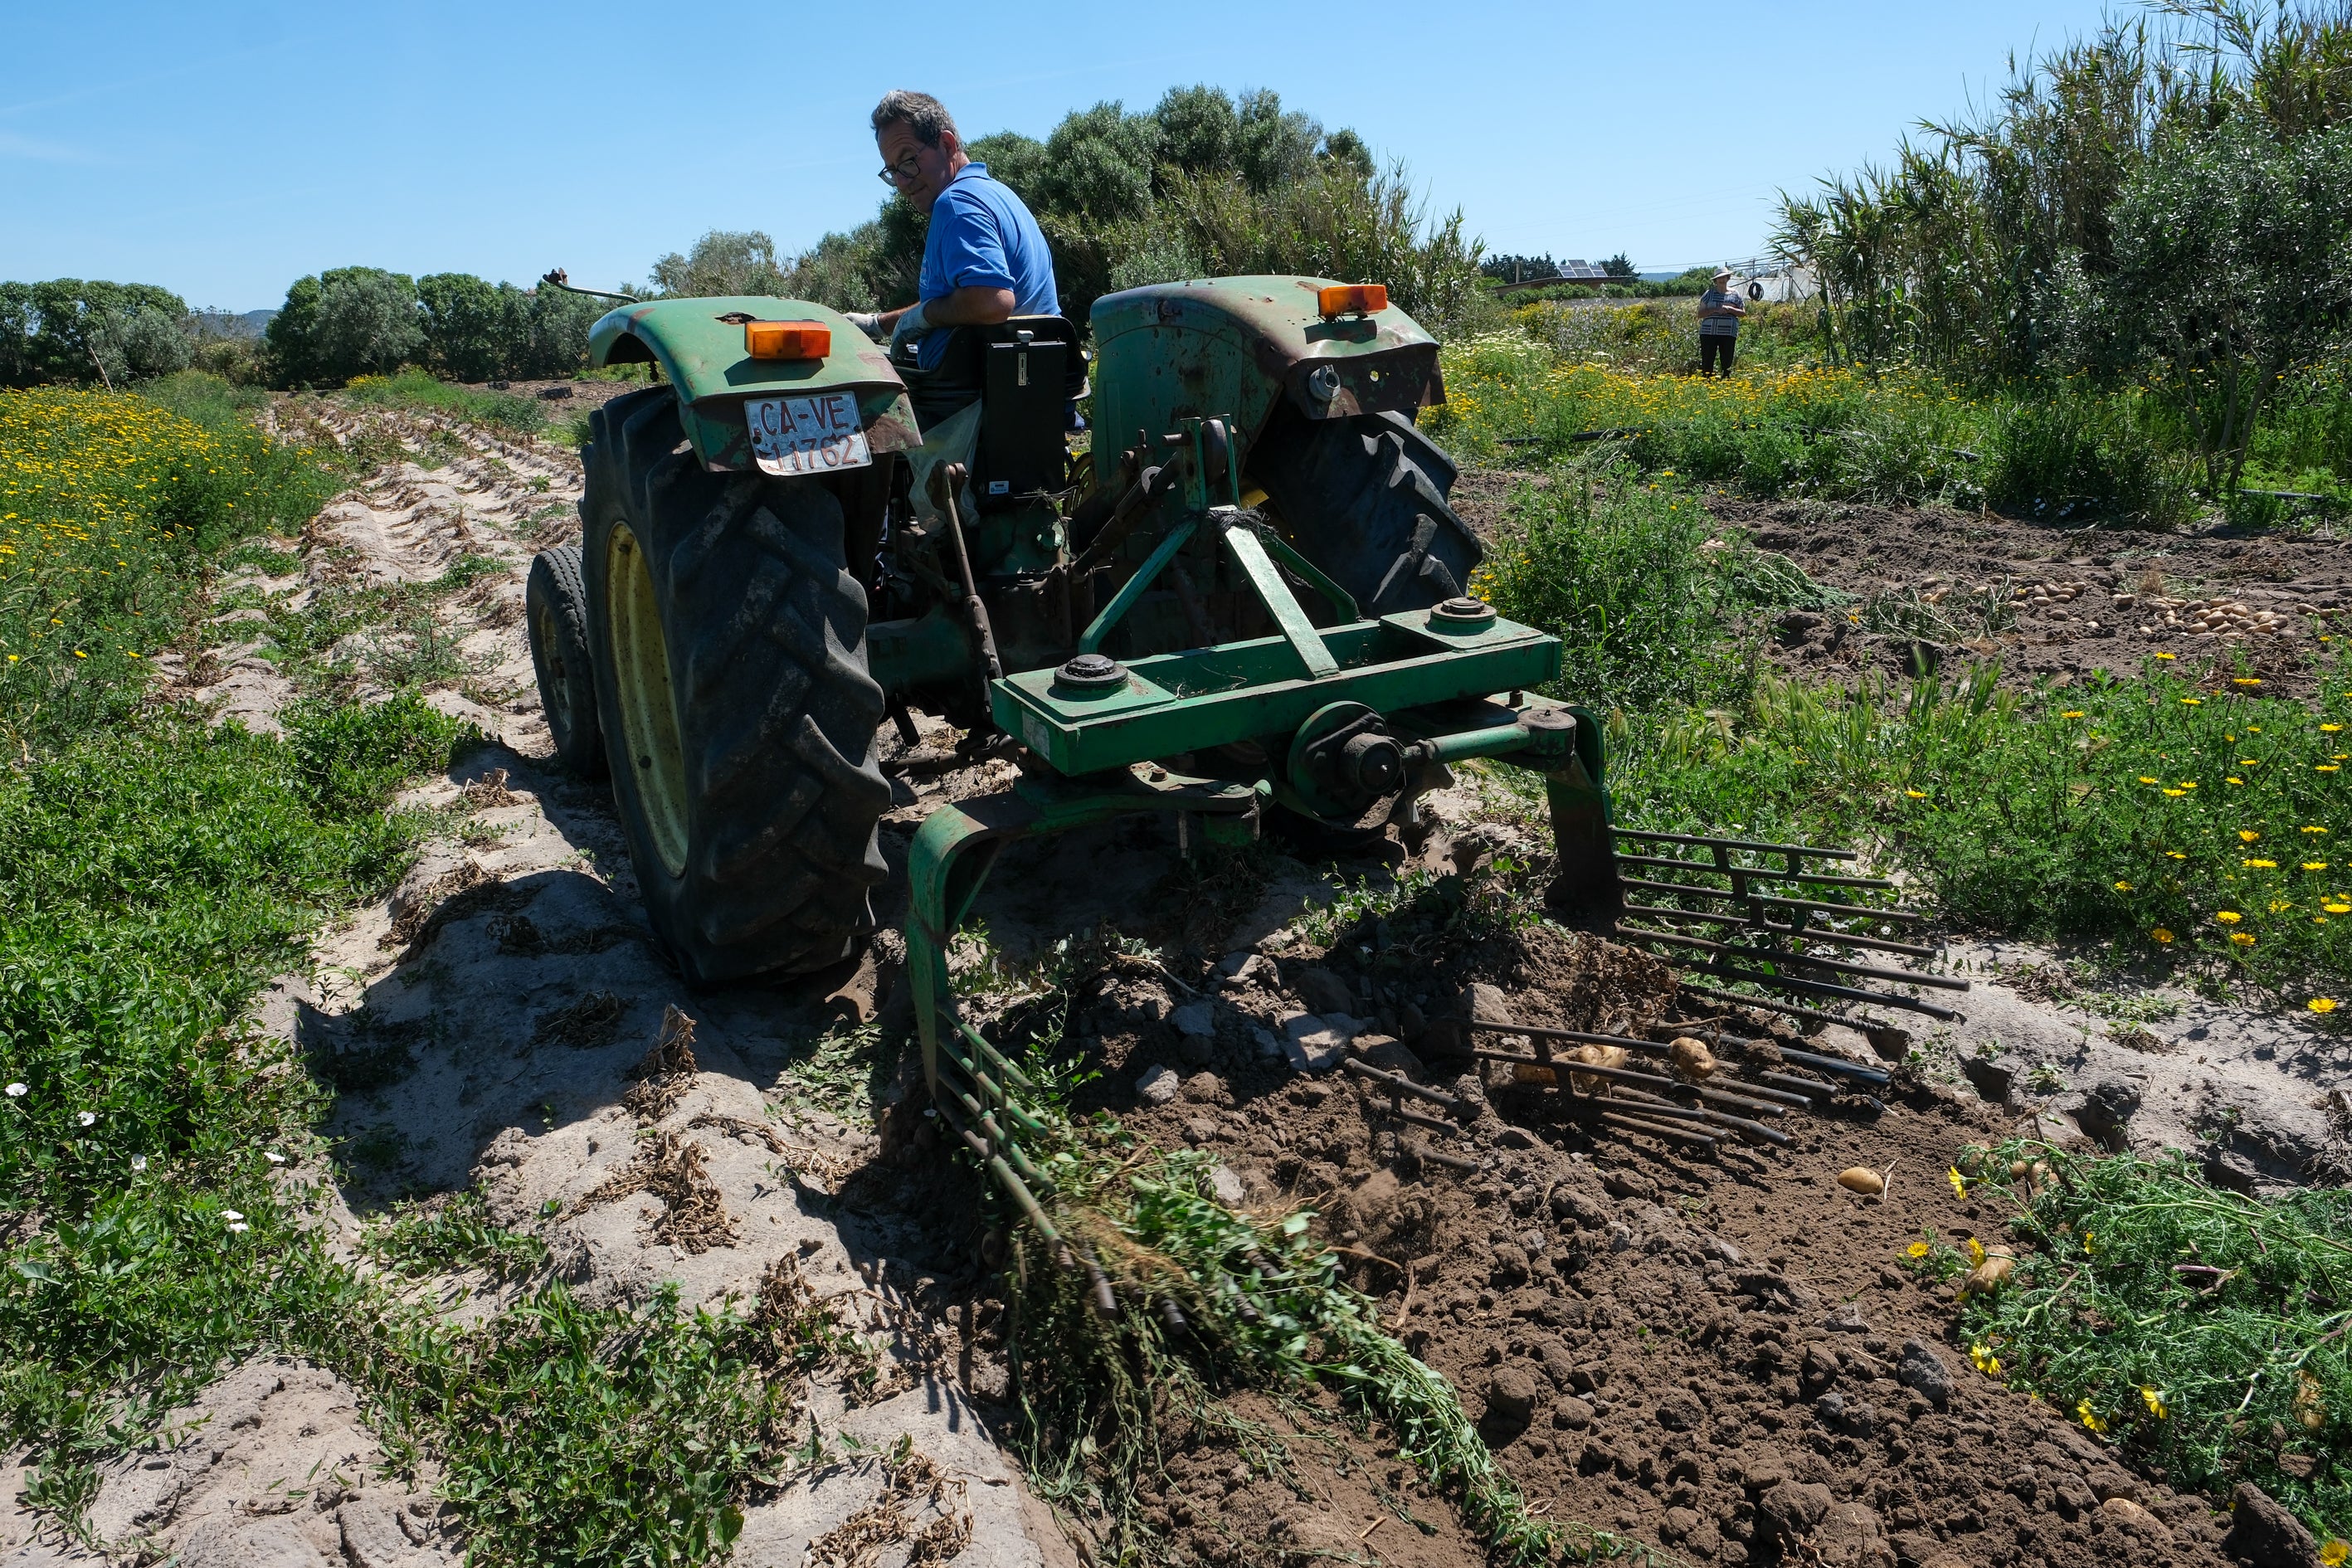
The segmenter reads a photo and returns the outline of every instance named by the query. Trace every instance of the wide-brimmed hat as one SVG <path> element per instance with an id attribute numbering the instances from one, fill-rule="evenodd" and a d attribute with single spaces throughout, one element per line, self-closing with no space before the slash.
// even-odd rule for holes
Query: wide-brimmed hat
<path id="1" fill-rule="evenodd" d="M 1727 267 L 1720 267 L 1712 273 L 1713 278 L 1726 278 L 1734 276 L 1734 270 Z"/>

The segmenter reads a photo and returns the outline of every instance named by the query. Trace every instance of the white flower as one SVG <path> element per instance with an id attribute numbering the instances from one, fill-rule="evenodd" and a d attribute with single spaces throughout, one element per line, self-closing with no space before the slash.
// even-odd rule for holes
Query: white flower
<path id="1" fill-rule="evenodd" d="M 148 1157 L 142 1154 L 132 1156 L 131 1163 L 131 1168 L 135 1173 L 144 1172 L 148 1165 Z"/>
<path id="2" fill-rule="evenodd" d="M 275 1151 L 266 1152 L 266 1159 L 274 1165 L 286 1163 L 286 1156 Z"/>
<path id="3" fill-rule="evenodd" d="M 233 1234 L 240 1234 L 247 1232 L 250 1228 L 247 1224 L 240 1222 L 229 1224 L 227 1228 Z"/>
<path id="4" fill-rule="evenodd" d="M 238 1211 L 232 1209 L 223 1209 L 222 1217 L 232 1224 L 233 1228 L 243 1228 L 236 1223 L 242 1222 L 245 1216 Z"/>
<path id="5" fill-rule="evenodd" d="M 98 1119 L 96 1112 L 86 1110 L 78 1113 L 79 1124 L 85 1128 L 93 1126 Z"/>
<path id="6" fill-rule="evenodd" d="M 28 1086 L 21 1081 L 8 1083 L 5 1089 L 6 1095 L 10 1098 L 21 1098 L 28 1093 Z"/>

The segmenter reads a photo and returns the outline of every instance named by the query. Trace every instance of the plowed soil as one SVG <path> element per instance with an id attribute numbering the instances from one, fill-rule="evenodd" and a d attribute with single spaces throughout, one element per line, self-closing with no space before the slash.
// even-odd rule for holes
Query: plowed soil
<path id="1" fill-rule="evenodd" d="M 1181 1042 L 1148 1019 L 1159 997 L 1150 984 L 1117 986 L 1100 1001 L 1105 1072 L 1094 1099 L 1160 1141 L 1211 1149 L 1259 1201 L 1311 1203 L 1324 1234 L 1415 1353 L 1453 1380 L 1507 1472 L 1550 1518 L 1574 1518 L 1699 1563 L 1964 1564 L 2220 1563 L 2224 1521 L 2203 1497 L 2175 1495 L 2159 1476 L 2136 1475 L 2062 1414 L 1978 1373 L 1948 1331 L 1949 1296 L 1899 1267 L 1921 1231 L 1994 1239 L 2002 1217 L 1956 1197 L 1944 1174 L 1964 1145 L 2001 1136 L 2008 1118 L 1979 1102 L 1915 1081 L 1790 1122 L 1790 1148 L 1724 1146 L 1711 1156 L 1579 1122 L 1550 1094 L 1373 1034 L 1356 1042 L 1359 1054 L 1459 1098 L 1465 1107 L 1451 1134 L 1400 1123 L 1384 1096 L 1350 1076 L 1303 1079 L 1283 1064 L 1240 1065 L 1230 1048 L 1164 1107 L 1141 1103 L 1127 1087 L 1157 1064 L 1186 1071 Z M 1517 1021 L 1620 1030 L 1662 1011 L 1655 961 L 1589 937 L 1540 930 L 1373 979 L 1370 1004 L 1386 1013 L 1454 1010 L 1470 981 L 1495 983 Z M 1334 1494 L 1315 1515 L 1277 1488 L 1220 1486 L 1233 1456 L 1207 1443 L 1172 1468 L 1166 1508 L 1201 1555 L 1219 1563 L 1217 1540 L 1356 1536 L 1384 1510 Z M 1278 1012 L 1307 971 L 1327 967 L 1352 989 L 1366 976 L 1343 951 L 1266 964 L 1223 999 L 1241 1016 Z M 1858 1198 L 1833 1179 L 1856 1163 L 1890 1173 L 1885 1197 Z M 1391 1520 L 1366 1541 L 1390 1561 L 1407 1561 L 1412 1527 Z"/>
<path id="2" fill-rule="evenodd" d="M 1713 518 L 1759 548 L 1786 556 L 1816 582 L 1864 600 L 1876 593 L 1965 597 L 1989 589 L 2015 606 L 2013 627 L 1954 626 L 1954 637 L 1868 631 L 1841 612 L 1793 612 L 1763 628 L 1770 658 L 1783 668 L 1842 681 L 1998 659 L 2005 685 L 2070 684 L 2101 669 L 2127 675 L 2164 652 L 2182 678 L 2220 683 L 2243 672 L 2263 679 L 2271 695 L 2308 696 L 2339 625 L 2352 604 L 2352 549 L 2319 533 L 2216 527 L 2178 532 L 2076 526 L 1937 506 L 1891 508 L 1808 500 L 1763 501 L 1711 494 L 1704 500 Z M 1489 470 L 1464 473 L 1454 493 L 1457 509 L 1484 536 L 1503 524 L 1514 489 L 1547 479 Z M 2199 631 L 2195 609 L 2217 601 L 2242 607 L 2224 630 Z M 2266 611 L 2275 619 L 2273 632 L 2245 631 Z"/>

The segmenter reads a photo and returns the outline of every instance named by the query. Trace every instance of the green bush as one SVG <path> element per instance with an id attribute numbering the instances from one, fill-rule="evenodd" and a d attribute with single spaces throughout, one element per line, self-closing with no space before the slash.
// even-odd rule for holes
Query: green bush
<path id="1" fill-rule="evenodd" d="M 2352 94 L 2346 90 L 2352 17 L 2341 5 L 2243 7 L 2224 0 L 2158 0 L 2142 18 L 2110 18 L 2094 34 L 2027 58 L 1982 114 L 1901 146 L 1892 165 L 1826 181 L 1812 198 L 1783 197 L 1776 249 L 1811 267 L 1822 288 L 1820 349 L 1835 363 L 1926 367 L 1982 386 L 2089 373 L 2108 385 L 2137 384 L 2172 408 L 2210 494 L 2236 487 L 2286 379 L 2338 351 L 2352 302 Z"/>
<path id="2" fill-rule="evenodd" d="M 1689 492 L 1646 482 L 1630 468 L 1556 472 L 1548 489 L 1519 485 L 1470 588 L 1510 618 L 1550 631 L 1563 639 L 1563 672 L 1556 689 L 1571 700 L 1603 708 L 1712 702 L 1738 683 L 1742 671 L 1739 644 L 1727 634 L 1726 621 L 1752 601 L 1740 577 L 1727 569 L 1732 554 L 1722 544 L 1704 507 Z"/>
<path id="3" fill-rule="evenodd" d="M 550 288 L 526 290 L 462 274 L 434 274 L 420 280 L 371 268 L 346 268 L 296 280 L 267 331 L 268 355 L 278 385 L 337 384 L 365 375 L 387 376 L 412 363 L 427 364 L 457 381 L 569 376 L 584 366 L 589 329 L 606 303 Z"/>
<path id="4" fill-rule="evenodd" d="M 2122 521 L 2170 522 L 2184 512 L 2194 471 L 2176 448 L 2168 450 L 2153 421 L 2143 416 L 2144 401 L 2126 395 L 2102 394 L 2078 379 L 2014 384 L 1990 401 L 1979 482 L 1988 501 L 2004 510 L 2045 518 L 2090 512 Z"/>
<path id="5" fill-rule="evenodd" d="M 37 283 L 0 282 L 0 386 L 24 388 L 54 382 L 73 384 L 100 382 L 111 388 L 179 370 L 190 363 L 191 343 L 184 324 L 189 311 L 181 298 L 157 287 L 67 279 Z"/>

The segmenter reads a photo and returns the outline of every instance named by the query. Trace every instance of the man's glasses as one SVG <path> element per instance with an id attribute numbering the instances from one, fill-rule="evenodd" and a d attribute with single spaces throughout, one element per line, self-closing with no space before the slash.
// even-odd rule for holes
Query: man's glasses
<path id="1" fill-rule="evenodd" d="M 877 178 L 887 184 L 898 185 L 913 183 L 920 177 L 920 170 L 914 154 L 910 153 L 898 163 L 887 165 L 877 172 Z"/>

